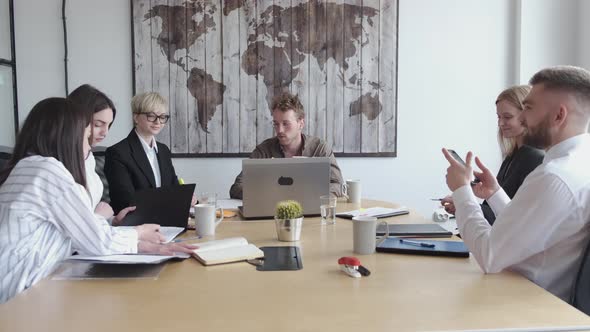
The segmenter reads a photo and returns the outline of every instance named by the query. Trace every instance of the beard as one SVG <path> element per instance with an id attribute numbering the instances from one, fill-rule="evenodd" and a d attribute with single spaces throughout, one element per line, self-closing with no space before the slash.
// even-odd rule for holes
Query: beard
<path id="1" fill-rule="evenodd" d="M 527 127 L 527 131 L 523 138 L 523 144 L 536 148 L 540 149 L 544 149 L 548 148 L 551 144 L 550 127 L 549 129 L 550 116 L 548 115 L 535 127 Z"/>

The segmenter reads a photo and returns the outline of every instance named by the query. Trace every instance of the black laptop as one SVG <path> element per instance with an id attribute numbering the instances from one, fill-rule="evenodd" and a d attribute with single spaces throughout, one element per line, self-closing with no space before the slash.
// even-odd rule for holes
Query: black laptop
<path id="1" fill-rule="evenodd" d="M 136 192 L 134 199 L 136 210 L 130 213 L 123 219 L 122 226 L 134 226 L 149 223 L 158 224 L 162 226 L 167 226 L 187 228 L 189 215 L 193 193 L 195 188 L 195 184 L 186 184 L 184 185 L 147 189 Z"/>

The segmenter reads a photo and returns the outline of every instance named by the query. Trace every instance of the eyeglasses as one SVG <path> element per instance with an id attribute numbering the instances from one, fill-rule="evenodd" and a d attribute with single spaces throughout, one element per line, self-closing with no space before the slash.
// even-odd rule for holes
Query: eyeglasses
<path id="1" fill-rule="evenodd" d="M 145 115 L 148 121 L 153 122 L 155 123 L 159 118 L 160 123 L 162 124 L 166 124 L 170 118 L 170 115 L 164 114 L 158 116 L 158 115 L 152 112 L 148 112 L 150 113 L 138 113 Z"/>

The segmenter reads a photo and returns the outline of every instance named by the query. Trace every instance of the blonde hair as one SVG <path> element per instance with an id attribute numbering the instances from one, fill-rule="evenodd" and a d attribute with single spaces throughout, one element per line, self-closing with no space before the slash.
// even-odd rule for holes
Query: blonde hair
<path id="1" fill-rule="evenodd" d="M 155 92 L 149 92 L 136 95 L 132 98 L 131 105 L 132 112 L 135 114 L 147 113 L 152 112 L 158 108 L 162 108 L 167 111 L 168 107 L 168 103 L 166 99 L 162 96 Z"/>
<path id="2" fill-rule="evenodd" d="M 520 85 L 518 86 L 513 86 L 506 89 L 499 94 L 495 102 L 496 106 L 500 101 L 505 101 L 516 107 L 521 113 L 524 109 L 523 101 L 530 91 L 532 86 L 526 85 Z M 501 130 L 498 126 L 498 140 L 503 159 L 504 158 L 514 153 L 517 147 L 516 138 L 503 138 Z"/>
<path id="3" fill-rule="evenodd" d="M 295 95 L 285 92 L 275 98 L 272 103 L 271 109 L 271 113 L 277 110 L 284 112 L 286 112 L 290 110 L 294 111 L 296 115 L 298 120 L 305 119 L 305 114 L 302 103 L 300 101 L 297 95 Z"/>

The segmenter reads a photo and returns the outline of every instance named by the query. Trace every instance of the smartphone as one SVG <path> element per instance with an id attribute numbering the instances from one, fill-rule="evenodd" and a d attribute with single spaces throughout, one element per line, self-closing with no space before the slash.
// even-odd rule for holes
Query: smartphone
<path id="1" fill-rule="evenodd" d="M 451 155 L 455 159 L 461 163 L 461 164 L 466 165 L 464 161 L 455 150 L 451 149 L 447 149 L 447 150 Z M 473 185 L 480 182 L 482 181 L 479 178 L 475 177 L 473 181 L 470 183 Z"/>

